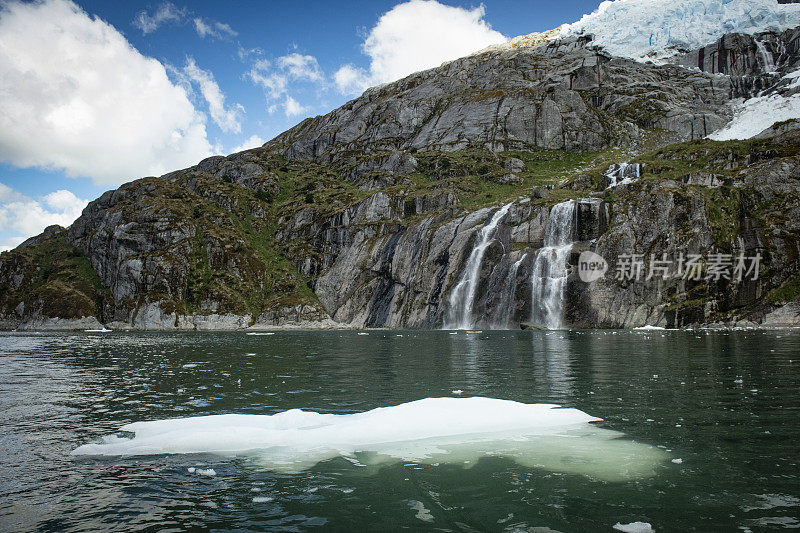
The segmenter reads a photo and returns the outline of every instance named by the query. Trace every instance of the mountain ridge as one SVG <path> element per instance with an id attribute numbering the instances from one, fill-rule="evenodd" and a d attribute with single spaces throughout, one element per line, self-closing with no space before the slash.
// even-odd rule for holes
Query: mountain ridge
<path id="1" fill-rule="evenodd" d="M 796 321 L 798 253 L 797 188 L 799 142 L 795 122 L 776 127 L 769 138 L 718 143 L 702 139 L 729 121 L 738 97 L 752 96 L 770 87 L 798 63 L 799 29 L 764 34 L 780 72 L 766 72 L 755 37 L 729 36 L 702 49 L 725 50 L 726 60 L 707 73 L 698 50 L 678 55 L 672 63 L 656 64 L 611 56 L 593 46 L 591 36 L 567 36 L 544 44 L 469 56 L 368 91 L 325 116 L 308 119 L 257 149 L 205 159 L 194 167 L 131 182 L 94 200 L 69 230 L 56 230 L 0 257 L 0 315 L 4 328 L 82 327 L 103 324 L 116 328 L 236 329 L 254 327 L 440 327 L 451 304 L 448 296 L 465 271 L 480 231 L 502 203 L 510 205 L 482 255 L 470 313 L 477 327 L 516 327 L 530 320 L 536 274 L 553 206 L 569 200 L 576 215 L 563 283 L 563 325 L 581 327 L 626 327 L 646 324 L 678 326 L 714 323 L 770 323 L 782 308 L 781 321 Z M 667 254 L 708 252 L 713 246 L 731 253 L 764 251 L 766 277 L 754 284 L 670 282 L 655 286 L 633 286 L 607 279 L 588 285 L 577 279 L 577 252 L 592 249 L 612 262 L 625 252 L 640 253 L 658 248 Z M 609 172 L 619 163 L 633 164 L 640 176 L 632 183 L 607 189 Z"/>

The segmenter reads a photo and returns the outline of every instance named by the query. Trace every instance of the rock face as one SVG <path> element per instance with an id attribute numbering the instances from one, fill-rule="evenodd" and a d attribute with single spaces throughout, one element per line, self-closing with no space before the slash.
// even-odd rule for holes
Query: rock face
<path id="1" fill-rule="evenodd" d="M 614 144 L 626 144 L 638 139 L 642 128 L 668 130 L 676 141 L 699 138 L 724 125 L 729 117 L 725 103 L 733 96 L 735 78 L 715 76 L 671 65 L 657 66 L 608 56 L 592 48 L 590 36 L 556 41 L 544 46 L 485 53 L 456 60 L 436 69 L 418 73 L 399 81 L 370 89 L 361 97 L 324 116 L 306 120 L 265 145 L 293 159 L 307 160 L 348 168 L 348 176 L 355 181 L 372 171 L 391 174 L 413 172 L 415 151 L 435 149 L 449 151 L 478 147 L 494 151 L 543 148 L 573 151 L 599 150 Z"/>
<path id="2" fill-rule="evenodd" d="M 0 257 L 0 327 L 83 328 L 105 324 L 115 328 L 162 329 L 224 329 L 290 327 L 441 327 L 453 311 L 454 288 L 469 277 L 468 308 L 459 311 L 470 327 L 516 328 L 525 322 L 536 327 L 547 299 L 548 324 L 585 327 L 796 322 L 800 279 L 800 129 L 796 123 L 779 124 L 750 141 L 715 142 L 701 139 L 728 121 L 732 99 L 766 88 L 777 74 L 795 66 L 800 56 L 797 31 L 751 37 L 733 35 L 675 59 L 676 64 L 652 65 L 608 56 L 583 37 L 471 56 L 372 90 L 325 116 L 309 119 L 258 149 L 207 159 L 190 168 L 125 184 L 93 201 L 69 229 L 54 227 Z M 616 279 L 616 265 L 631 253 L 641 257 L 644 274 L 660 260 L 717 253 L 763 257 L 757 279 Z M 605 277 L 587 283 L 580 278 L 580 255 L 590 250 L 610 265 Z M 612 185 L 608 169 L 636 169 Z M 559 279 L 542 286 L 542 263 Z"/>

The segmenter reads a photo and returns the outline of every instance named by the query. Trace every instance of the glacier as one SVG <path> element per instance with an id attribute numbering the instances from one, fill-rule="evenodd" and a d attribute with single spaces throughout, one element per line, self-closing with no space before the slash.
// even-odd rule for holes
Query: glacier
<path id="1" fill-rule="evenodd" d="M 753 34 L 766 31 L 780 31 L 800 25 L 800 4 L 780 4 L 773 0 L 608 0 L 601 3 L 595 11 L 582 17 L 579 21 L 560 27 L 559 36 L 594 34 L 594 43 L 613 55 L 639 60 L 658 60 L 667 58 L 682 50 L 689 51 L 709 44 L 728 33 Z"/>

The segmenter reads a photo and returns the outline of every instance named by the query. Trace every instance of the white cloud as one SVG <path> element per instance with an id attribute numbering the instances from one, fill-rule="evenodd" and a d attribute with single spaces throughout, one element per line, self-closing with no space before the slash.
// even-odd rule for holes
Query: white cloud
<path id="1" fill-rule="evenodd" d="M 302 105 L 294 98 L 288 94 L 290 82 L 302 82 L 313 83 L 324 86 L 326 82 L 317 60 L 314 56 L 301 54 L 296 52 L 278 58 L 274 63 L 264 59 L 260 59 L 255 62 L 245 76 L 258 85 L 264 88 L 268 103 L 267 110 L 271 114 L 277 110 L 276 104 L 269 101 L 282 99 L 282 106 L 287 117 L 291 118 L 308 113 L 312 107 Z"/>
<path id="2" fill-rule="evenodd" d="M 291 96 L 287 95 L 284 101 L 284 110 L 287 118 L 290 118 L 307 113 L 310 109 L 309 107 L 303 106 L 293 98 Z"/>
<path id="3" fill-rule="evenodd" d="M 323 81 L 323 76 L 318 64 L 317 60 L 314 56 L 297 53 L 293 53 L 281 57 L 277 60 L 280 67 L 286 71 L 290 77 L 300 80 L 319 81 Z"/>
<path id="4" fill-rule="evenodd" d="M 484 20 L 485 9 L 482 5 L 472 9 L 448 6 L 432 0 L 411 0 L 395 7 L 380 17 L 377 23 L 370 31 L 362 45 L 362 50 L 370 59 L 370 68 L 366 70 L 348 64 L 341 67 L 334 75 L 334 80 L 340 92 L 347 94 L 357 93 L 371 86 L 396 80 L 415 72 L 435 67 L 444 62 L 464 56 L 493 44 L 498 44 L 509 40 L 494 29 Z"/>
<path id="5" fill-rule="evenodd" d="M 17 166 L 64 169 L 69 176 L 86 176 L 101 184 L 119 183 L 145 175 L 153 175 L 190 165 L 210 154 L 211 147 L 206 134 L 203 114 L 195 109 L 183 88 L 170 82 L 163 65 L 154 59 L 141 56 L 114 27 L 97 18 L 91 18 L 69 0 L 46 0 L 38 3 L 7 2 L 0 5 L 0 147 L 0 159 Z"/>
<path id="6" fill-rule="evenodd" d="M 253 135 L 239 145 L 231 149 L 228 153 L 237 153 L 248 149 L 255 148 L 262 146 L 266 141 L 257 135 Z"/>
<path id="7" fill-rule="evenodd" d="M 24 199 L 25 197 L 5 184 L 0 183 L 0 204 L 11 203 L 9 202 L 18 201 Z"/>
<path id="8" fill-rule="evenodd" d="M 239 34 L 228 24 L 196 16 L 186 8 L 177 8 L 172 2 L 162 2 L 151 16 L 147 11 L 140 11 L 131 23 L 145 34 L 153 32 L 163 25 L 168 23 L 181 24 L 186 23 L 190 18 L 198 35 L 202 38 L 210 37 L 215 39 L 228 40 L 235 37 Z M 245 50 L 240 46 L 240 54 Z"/>
<path id="9" fill-rule="evenodd" d="M 272 63 L 264 59 L 258 59 L 245 76 L 249 78 L 255 83 L 262 86 L 267 92 L 267 96 L 276 99 L 285 93 L 288 87 L 288 78 L 286 74 L 283 74 L 272 69 Z"/>
<path id="10" fill-rule="evenodd" d="M 48 226 L 55 224 L 67 227 L 79 216 L 88 203 L 88 200 L 80 199 L 68 190 L 58 190 L 44 196 L 38 200 L 27 197 L 0 183 L 0 231 L 4 238 L 0 250 L 9 249 L 14 247 L 26 239 L 39 234 Z"/>
<path id="11" fill-rule="evenodd" d="M 181 23 L 185 18 L 187 14 L 185 7 L 180 9 L 170 2 L 162 2 L 152 15 L 148 14 L 145 10 L 139 12 L 134 19 L 132 23 L 134 27 L 138 28 L 145 34 L 152 33 L 165 23 Z"/>
<path id="12" fill-rule="evenodd" d="M 17 236 L 15 237 L 8 237 L 4 239 L 0 243 L 0 252 L 11 250 L 15 248 L 27 239 L 24 237 Z"/>
<path id="13" fill-rule="evenodd" d="M 234 31 L 228 24 L 196 17 L 193 20 L 197 34 L 202 38 L 210 37 L 223 40 L 232 38 L 237 36 L 238 32 Z"/>
<path id="14" fill-rule="evenodd" d="M 358 68 L 350 64 L 348 64 L 339 68 L 334 75 L 334 82 L 341 93 L 346 94 L 350 94 L 357 93 L 362 91 L 372 83 L 368 81 L 370 76 L 364 69 Z"/>
<path id="15" fill-rule="evenodd" d="M 231 108 L 225 109 L 225 96 L 220 89 L 211 72 L 202 69 L 197 66 L 194 59 L 189 57 L 183 69 L 184 74 L 193 82 L 198 85 L 203 96 L 208 104 L 211 117 L 221 130 L 227 133 L 241 133 L 240 117 L 244 112 L 244 107 L 239 104 L 234 104 Z"/>

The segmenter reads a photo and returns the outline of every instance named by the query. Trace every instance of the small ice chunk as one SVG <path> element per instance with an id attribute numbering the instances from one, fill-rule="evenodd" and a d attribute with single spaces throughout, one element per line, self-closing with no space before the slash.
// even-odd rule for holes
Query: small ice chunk
<path id="1" fill-rule="evenodd" d="M 195 473 L 199 475 L 211 477 L 215 476 L 217 474 L 213 468 L 209 469 L 205 469 L 192 467 L 187 468 L 188 473 Z"/>
<path id="2" fill-rule="evenodd" d="M 434 518 L 430 511 L 426 508 L 422 502 L 415 500 L 409 500 L 409 505 L 412 510 L 416 511 L 416 518 L 423 521 L 428 522 L 433 522 Z"/>
<path id="3" fill-rule="evenodd" d="M 671 460 L 671 462 L 675 464 L 682 464 L 683 460 L 680 458 L 676 458 Z"/>
<path id="4" fill-rule="evenodd" d="M 627 524 L 616 523 L 613 527 L 613 529 L 627 533 L 654 533 L 655 531 L 649 523 L 637 521 Z"/>
<path id="5" fill-rule="evenodd" d="M 460 389 L 450 391 L 454 394 L 459 395 L 463 393 L 464 392 Z"/>

